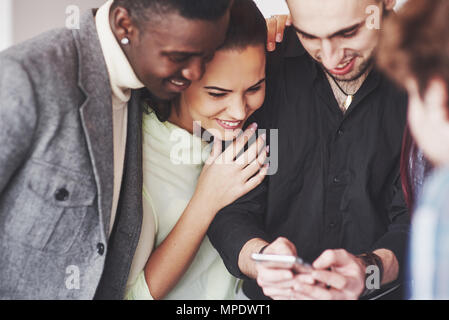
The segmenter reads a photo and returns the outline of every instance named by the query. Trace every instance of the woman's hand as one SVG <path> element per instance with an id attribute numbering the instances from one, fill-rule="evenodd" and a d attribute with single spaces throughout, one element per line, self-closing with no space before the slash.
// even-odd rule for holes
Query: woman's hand
<path id="1" fill-rule="evenodd" d="M 266 19 L 267 23 L 268 32 L 267 45 L 267 51 L 274 51 L 276 47 L 276 43 L 281 43 L 283 39 L 284 33 L 286 27 L 291 25 L 292 23 L 291 15 L 275 15 Z"/>
<path id="2" fill-rule="evenodd" d="M 191 264 L 205 236 L 210 223 L 220 209 L 234 201 L 254 188 L 262 182 L 267 173 L 268 168 L 262 166 L 266 159 L 265 139 L 261 137 L 249 147 L 247 151 L 236 159 L 235 158 L 244 147 L 246 143 L 255 133 L 257 126 L 255 125 L 247 130 L 222 153 L 222 143 L 219 139 L 215 139 L 214 146 L 199 178 L 195 192 L 192 198 L 174 227 L 165 239 L 152 253 L 145 267 L 145 279 L 153 299 L 162 299 L 173 289 Z"/>
<path id="3" fill-rule="evenodd" d="M 254 135 L 257 128 L 257 124 L 252 124 L 251 126 L 221 153 L 222 141 L 215 138 L 214 145 L 210 155 L 200 175 L 194 196 L 196 199 L 201 198 L 205 206 L 209 206 L 214 215 L 224 207 L 230 204 L 253 189 L 261 183 L 265 177 L 268 171 L 268 165 L 264 165 L 268 151 L 268 146 L 264 146 L 266 138 L 265 134 L 258 138 L 248 149 L 237 158 L 236 157 L 244 148 L 249 139 Z"/>

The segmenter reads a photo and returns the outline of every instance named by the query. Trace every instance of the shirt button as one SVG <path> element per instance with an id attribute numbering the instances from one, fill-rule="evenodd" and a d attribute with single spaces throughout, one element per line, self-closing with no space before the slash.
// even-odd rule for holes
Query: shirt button
<path id="1" fill-rule="evenodd" d="M 102 256 L 104 253 L 105 247 L 103 243 L 98 243 L 97 246 L 97 253 Z"/>
<path id="2" fill-rule="evenodd" d="M 337 132 L 338 135 L 341 136 L 345 133 L 344 132 L 342 129 L 339 129 Z"/>
<path id="3" fill-rule="evenodd" d="M 333 228 L 337 225 L 334 223 L 330 223 L 329 226 L 331 228 Z"/>
<path id="4" fill-rule="evenodd" d="M 62 202 L 68 200 L 69 196 L 69 192 L 64 188 L 60 188 L 62 189 L 57 190 L 54 196 L 56 200 Z"/>
<path id="5" fill-rule="evenodd" d="M 336 184 L 340 183 L 341 181 L 338 177 L 334 177 L 333 182 Z"/>

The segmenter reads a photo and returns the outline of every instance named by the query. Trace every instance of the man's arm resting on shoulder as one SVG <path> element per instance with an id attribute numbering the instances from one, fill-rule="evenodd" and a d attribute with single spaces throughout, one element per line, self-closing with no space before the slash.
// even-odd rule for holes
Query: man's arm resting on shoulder
<path id="1" fill-rule="evenodd" d="M 0 195 L 2 194 L 11 178 L 17 169 L 21 164 L 31 145 L 36 126 L 37 118 L 35 104 L 33 87 L 26 71 L 16 62 L 0 57 L 0 143 L 1 147 L 0 158 Z"/>

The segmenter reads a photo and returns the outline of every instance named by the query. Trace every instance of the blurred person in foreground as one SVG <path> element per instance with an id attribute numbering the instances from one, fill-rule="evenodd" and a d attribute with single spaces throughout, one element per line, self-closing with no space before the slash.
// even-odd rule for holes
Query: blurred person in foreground
<path id="1" fill-rule="evenodd" d="M 413 215 L 410 254 L 409 274 L 413 283 L 411 294 L 411 299 L 449 299 L 449 132 L 449 0 L 409 0 L 396 17 L 392 17 L 385 27 L 385 33 L 379 52 L 379 65 L 408 90 L 409 99 L 408 121 L 412 136 L 430 163 L 435 168 L 425 182 L 421 195 L 417 200 L 416 209 Z"/>

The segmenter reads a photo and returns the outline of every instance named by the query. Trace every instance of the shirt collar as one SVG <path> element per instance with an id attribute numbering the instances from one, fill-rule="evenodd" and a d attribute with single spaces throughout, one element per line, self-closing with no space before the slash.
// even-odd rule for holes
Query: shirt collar
<path id="1" fill-rule="evenodd" d="M 105 61 L 110 79 L 111 87 L 114 96 L 123 102 L 128 102 L 131 95 L 131 89 L 139 89 L 145 87 L 137 77 L 126 56 L 117 41 L 110 26 L 109 17 L 110 10 L 113 0 L 109 0 L 98 10 L 95 19 L 100 42 Z"/>

